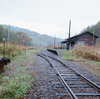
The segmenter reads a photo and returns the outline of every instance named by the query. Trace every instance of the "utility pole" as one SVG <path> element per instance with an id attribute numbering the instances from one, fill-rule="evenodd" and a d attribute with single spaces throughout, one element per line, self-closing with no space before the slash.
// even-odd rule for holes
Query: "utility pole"
<path id="1" fill-rule="evenodd" d="M 3 54 L 3 58 L 5 58 L 5 38 L 3 38 L 4 46 Z"/>
<path id="2" fill-rule="evenodd" d="M 9 41 L 9 36 L 10 30 L 10 26 L 9 24 L 8 31 L 8 43 Z"/>
<path id="3" fill-rule="evenodd" d="M 25 38 L 24 39 L 24 43 L 25 49 L 25 53 L 26 55 L 27 45 L 27 40 L 29 39 Z"/>
<path id="4" fill-rule="evenodd" d="M 54 36 L 54 50 L 55 48 L 56 40 L 56 36 Z"/>
<path id="5" fill-rule="evenodd" d="M 68 45 L 67 49 L 69 50 L 70 42 L 70 35 L 71 23 L 71 19 L 69 22 L 69 33 L 68 42 L 67 46 Z"/>
<path id="6" fill-rule="evenodd" d="M 94 42 L 94 30 L 93 32 L 93 44 Z"/>

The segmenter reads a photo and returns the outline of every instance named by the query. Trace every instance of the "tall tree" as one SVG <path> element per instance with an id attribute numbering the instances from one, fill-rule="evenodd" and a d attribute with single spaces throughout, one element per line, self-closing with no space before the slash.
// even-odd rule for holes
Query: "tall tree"
<path id="1" fill-rule="evenodd" d="M 14 33 L 15 32 L 10 31 L 9 36 L 9 42 L 17 44 L 24 44 L 29 45 L 33 45 L 32 42 L 32 38 L 28 38 L 30 37 L 26 35 L 28 34 L 22 32 L 18 32 Z M 3 38 L 7 39 L 5 40 L 8 41 L 8 29 L 3 27 L 4 26 L 0 25 L 0 42 L 3 42 Z"/>
<path id="2" fill-rule="evenodd" d="M 31 44 L 32 39 L 28 38 L 30 37 L 26 35 L 26 33 L 21 32 L 17 32 L 17 34 L 16 32 L 14 36 L 16 37 L 16 42 L 17 40 L 18 44 L 28 44 L 26 45 Z"/>

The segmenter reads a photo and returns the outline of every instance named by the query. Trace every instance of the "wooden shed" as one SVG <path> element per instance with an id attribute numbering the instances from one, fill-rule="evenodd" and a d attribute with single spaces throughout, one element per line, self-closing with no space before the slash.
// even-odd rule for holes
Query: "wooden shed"
<path id="1" fill-rule="evenodd" d="M 68 48 L 68 41 L 69 43 L 69 49 L 70 49 L 75 45 L 87 45 L 91 46 L 96 44 L 96 39 L 99 38 L 99 37 L 88 31 L 86 32 L 84 32 L 79 34 L 67 39 L 64 39 L 66 40 L 61 42 L 61 48 L 63 48 L 63 45 L 67 44 L 66 45 L 67 50 Z"/>

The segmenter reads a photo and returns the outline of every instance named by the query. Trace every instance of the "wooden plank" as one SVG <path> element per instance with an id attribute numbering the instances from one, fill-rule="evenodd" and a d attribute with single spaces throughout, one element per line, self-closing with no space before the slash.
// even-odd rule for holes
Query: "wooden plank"
<path id="1" fill-rule="evenodd" d="M 75 93 L 75 95 L 80 96 L 100 96 L 100 93 Z"/>
<path id="2" fill-rule="evenodd" d="M 64 79 L 66 81 L 79 81 L 84 80 L 79 78 L 72 79 L 70 78 Z"/>
<path id="3" fill-rule="evenodd" d="M 59 74 L 62 76 L 66 76 L 69 75 L 67 76 L 72 75 L 76 75 L 74 74 Z"/>
<path id="4" fill-rule="evenodd" d="M 66 93 L 56 93 L 56 95 L 59 95 L 64 96 L 69 94 Z"/>
<path id="5" fill-rule="evenodd" d="M 76 96 L 100 96 L 100 93 L 75 93 Z M 56 95 L 69 95 L 66 93 L 56 93 Z"/>
<path id="6" fill-rule="evenodd" d="M 69 87 L 74 88 L 90 88 L 90 86 L 88 85 L 69 85 Z M 65 88 L 61 85 L 54 85 L 53 87 L 61 88 Z"/>

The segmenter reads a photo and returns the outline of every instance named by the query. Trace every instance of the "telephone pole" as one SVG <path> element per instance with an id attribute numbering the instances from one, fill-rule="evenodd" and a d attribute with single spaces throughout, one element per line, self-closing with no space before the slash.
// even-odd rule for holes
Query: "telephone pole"
<path id="1" fill-rule="evenodd" d="M 71 23 L 71 19 L 69 22 L 69 33 L 68 42 L 67 46 L 68 45 L 67 49 L 69 50 L 70 42 L 70 35 Z"/>
<path id="2" fill-rule="evenodd" d="M 8 31 L 8 43 L 9 41 L 9 36 L 10 30 L 10 26 L 9 24 Z"/>
<path id="3" fill-rule="evenodd" d="M 56 36 L 54 36 L 54 48 L 55 50 L 56 42 Z"/>

